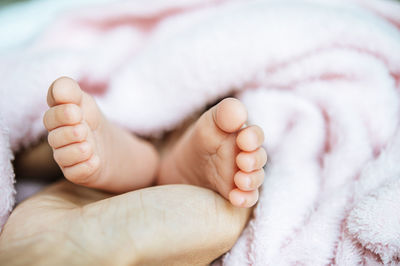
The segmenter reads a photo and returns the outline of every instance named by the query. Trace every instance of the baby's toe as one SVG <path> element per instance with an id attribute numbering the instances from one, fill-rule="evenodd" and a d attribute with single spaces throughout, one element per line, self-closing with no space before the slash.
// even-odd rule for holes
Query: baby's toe
<path id="1" fill-rule="evenodd" d="M 92 179 L 96 176 L 94 175 L 99 168 L 100 166 L 100 159 L 97 155 L 93 155 L 87 160 L 78 164 L 68 167 L 66 167 L 62 168 L 63 173 L 66 178 L 70 181 L 77 184 L 82 184 L 87 185 L 91 183 L 96 182 L 97 181 Z"/>
<path id="2" fill-rule="evenodd" d="M 258 190 L 248 191 L 242 191 L 238 189 L 233 189 L 229 194 L 229 199 L 232 204 L 233 205 L 237 207 L 251 207 L 257 203 L 259 195 Z"/>
<path id="3" fill-rule="evenodd" d="M 82 119 L 82 112 L 80 107 L 74 104 L 64 104 L 60 105 L 50 108 L 45 114 L 43 120 L 45 126 L 47 130 L 52 130 L 59 127 L 63 126 L 74 125 L 80 123 Z"/>
<path id="4" fill-rule="evenodd" d="M 247 127 L 240 131 L 236 139 L 236 142 L 238 146 L 241 150 L 249 152 L 254 151 L 260 147 L 264 141 L 264 135 L 263 131 L 259 126 L 253 125 Z"/>
<path id="5" fill-rule="evenodd" d="M 82 97 L 83 93 L 76 81 L 68 77 L 60 77 L 53 82 L 50 86 L 47 97 L 47 101 L 49 106 L 51 107 L 59 104 L 72 103 L 76 104 L 80 104 Z"/>
<path id="6" fill-rule="evenodd" d="M 87 125 L 82 123 L 81 123 L 74 126 L 66 126 L 58 128 L 55 129 L 49 132 L 48 137 L 48 142 L 51 147 L 56 149 L 73 143 L 76 143 L 84 141 L 87 137 L 88 133 L 89 130 Z"/>
<path id="7" fill-rule="evenodd" d="M 244 105 L 238 100 L 234 98 L 226 98 L 219 103 L 213 110 L 213 115 L 214 121 L 218 127 L 218 128 L 227 133 L 231 133 L 235 132 L 240 129 L 247 119 L 247 111 Z"/>
<path id="8" fill-rule="evenodd" d="M 261 167 L 261 169 L 254 171 L 250 173 L 246 173 L 241 171 L 239 171 L 235 174 L 234 179 L 235 184 L 240 190 L 245 191 L 251 191 L 256 189 L 261 186 L 264 180 L 264 171 Z"/>
<path id="9" fill-rule="evenodd" d="M 267 160 L 267 155 L 265 151 L 262 147 L 261 147 L 256 150 L 252 152 L 241 152 L 237 155 L 236 159 L 236 163 L 239 169 L 245 172 L 249 173 L 253 171 L 257 170 L 261 168 L 266 164 Z"/>
<path id="10" fill-rule="evenodd" d="M 53 155 L 56 162 L 62 167 L 66 167 L 74 165 L 87 160 L 91 157 L 93 153 L 93 149 L 91 144 L 86 141 L 79 143 L 75 143 L 67 146 L 56 149 L 54 151 Z"/>

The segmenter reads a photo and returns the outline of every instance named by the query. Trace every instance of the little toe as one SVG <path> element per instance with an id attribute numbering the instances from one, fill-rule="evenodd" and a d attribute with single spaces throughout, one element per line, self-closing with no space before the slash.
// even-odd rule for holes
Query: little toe
<path id="1" fill-rule="evenodd" d="M 237 207 L 242 207 L 246 208 L 254 206 L 258 200 L 259 194 L 258 190 L 248 191 L 242 191 L 238 189 L 233 189 L 229 194 L 229 199 L 232 204 L 233 205 Z"/>
<path id="2" fill-rule="evenodd" d="M 95 182 L 97 181 L 92 179 L 95 177 L 95 172 L 99 169 L 100 165 L 100 159 L 97 155 L 93 155 L 87 160 L 72 166 L 62 168 L 63 173 L 66 178 L 70 181 L 77 184 L 83 184 L 87 185 Z"/>
<path id="3" fill-rule="evenodd" d="M 63 126 L 74 125 L 80 123 L 82 119 L 82 113 L 81 109 L 78 105 L 74 104 L 63 104 L 51 108 L 44 114 L 43 122 L 47 130 L 52 130 L 59 127 Z"/>
<path id="4" fill-rule="evenodd" d="M 60 77 L 53 82 L 50 86 L 47 97 L 47 101 L 49 106 L 51 107 L 59 104 L 72 103 L 76 104 L 80 104 L 82 97 L 83 93 L 79 86 L 77 82 L 71 78 L 67 77 Z"/>
<path id="5" fill-rule="evenodd" d="M 240 131 L 236 139 L 236 142 L 238 146 L 241 150 L 249 152 L 254 151 L 260 147 L 264 141 L 264 135 L 263 131 L 260 127 L 256 125 L 252 125 L 247 127 Z"/>
<path id="6" fill-rule="evenodd" d="M 87 160 L 92 156 L 93 152 L 92 145 L 86 141 L 80 143 L 76 143 L 57 149 L 55 149 L 53 155 L 56 162 L 62 167 L 68 167 Z"/>
<path id="7" fill-rule="evenodd" d="M 234 98 L 227 98 L 222 100 L 218 105 L 214 107 L 213 111 L 213 115 L 214 121 L 219 128 L 225 132 L 232 133 L 238 131 L 243 125 L 247 119 L 247 111 L 244 105 L 238 100 Z"/>
<path id="8" fill-rule="evenodd" d="M 87 125 L 82 123 L 80 123 L 74 126 L 66 126 L 57 128 L 49 132 L 48 137 L 48 142 L 51 147 L 56 149 L 73 143 L 81 142 L 85 140 L 86 140 L 88 133 L 89 130 Z"/>
<path id="9" fill-rule="evenodd" d="M 267 155 L 265 151 L 262 147 L 261 147 L 256 150 L 257 151 L 249 152 L 241 152 L 237 155 L 236 159 L 236 163 L 239 169 L 245 172 L 249 173 L 255 170 L 257 170 L 261 168 L 266 164 L 267 160 Z"/>
<path id="10" fill-rule="evenodd" d="M 250 173 L 246 173 L 241 171 L 239 171 L 235 174 L 234 179 L 235 184 L 240 190 L 245 191 L 251 191 L 256 189 L 260 187 L 262 184 L 264 180 L 264 171 L 261 167 L 261 169 L 254 171 Z"/>

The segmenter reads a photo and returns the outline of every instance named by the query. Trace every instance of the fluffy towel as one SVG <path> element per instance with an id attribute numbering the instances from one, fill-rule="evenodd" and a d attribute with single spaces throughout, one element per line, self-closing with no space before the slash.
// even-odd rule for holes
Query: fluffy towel
<path id="1" fill-rule="evenodd" d="M 10 163 L 13 152 L 36 141 L 45 132 L 40 118 L 46 109 L 45 97 L 48 86 L 59 75 L 68 75 L 78 80 L 84 89 L 94 94 L 105 114 L 111 119 L 136 133 L 145 134 L 159 134 L 178 125 L 186 116 L 223 96 L 234 94 L 244 102 L 249 110 L 249 122 L 259 124 L 265 131 L 267 148 L 270 158 L 260 198 L 252 219 L 233 249 L 218 262 L 227 265 L 317 265 L 400 264 L 400 116 L 400 7 L 398 3 L 386 0 L 344 1 L 257 1 L 110 1 L 60 1 L 38 0 L 3 10 L 0 14 L 2 44 L 0 54 L 0 129 L 0 222 L 4 223 L 13 203 L 13 175 Z M 76 8 L 78 2 L 85 3 L 84 7 Z"/>

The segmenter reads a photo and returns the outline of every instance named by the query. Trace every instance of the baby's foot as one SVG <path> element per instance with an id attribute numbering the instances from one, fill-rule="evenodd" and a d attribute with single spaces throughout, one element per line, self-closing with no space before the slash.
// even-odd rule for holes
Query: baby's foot
<path id="1" fill-rule="evenodd" d="M 48 141 L 53 150 L 54 159 L 60 167 L 65 177 L 72 182 L 113 192 L 123 192 L 147 186 L 153 183 L 158 165 L 158 156 L 154 148 L 148 143 L 115 126 L 106 120 L 98 108 L 93 98 L 89 95 L 83 92 L 75 81 L 65 76 L 56 80 L 49 88 L 47 100 L 50 107 L 44 117 L 44 124 L 49 132 Z"/>
<path id="2" fill-rule="evenodd" d="M 263 130 L 257 126 L 250 126 L 242 128 L 247 119 L 247 110 L 241 102 L 233 98 L 227 98 L 203 114 L 199 119 L 184 135 L 162 162 L 159 177 L 159 184 L 185 183 L 207 187 L 217 191 L 234 205 L 240 207 L 251 207 L 258 201 L 258 187 L 262 184 L 264 176 L 263 166 L 265 165 L 267 158 L 266 152 L 261 146 L 264 140 Z"/>

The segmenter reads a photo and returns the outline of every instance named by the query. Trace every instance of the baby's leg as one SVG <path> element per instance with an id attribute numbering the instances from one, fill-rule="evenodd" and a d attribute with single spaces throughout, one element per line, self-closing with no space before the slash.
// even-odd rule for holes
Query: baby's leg
<path id="1" fill-rule="evenodd" d="M 227 98 L 203 114 L 193 126 L 189 128 L 173 148 L 166 155 L 161 164 L 158 184 L 184 183 L 202 186 L 218 191 L 221 195 L 230 200 L 233 205 L 243 207 L 253 206 L 258 201 L 258 187 L 263 183 L 264 173 L 262 167 L 266 164 L 267 156 L 265 151 L 261 146 L 264 139 L 262 128 L 255 126 L 242 127 L 247 119 L 247 110 L 241 102 L 232 98 Z"/>
<path id="2" fill-rule="evenodd" d="M 47 100 L 50 107 L 44 117 L 44 125 L 49 130 L 48 141 L 53 150 L 54 159 L 58 164 L 66 178 L 75 183 L 112 192 L 124 192 L 148 186 L 154 182 L 158 167 L 159 158 L 155 149 L 151 144 L 132 135 L 126 131 L 112 124 L 103 116 L 93 98 L 81 90 L 78 84 L 70 78 L 62 77 L 53 82 L 49 89 Z"/>

